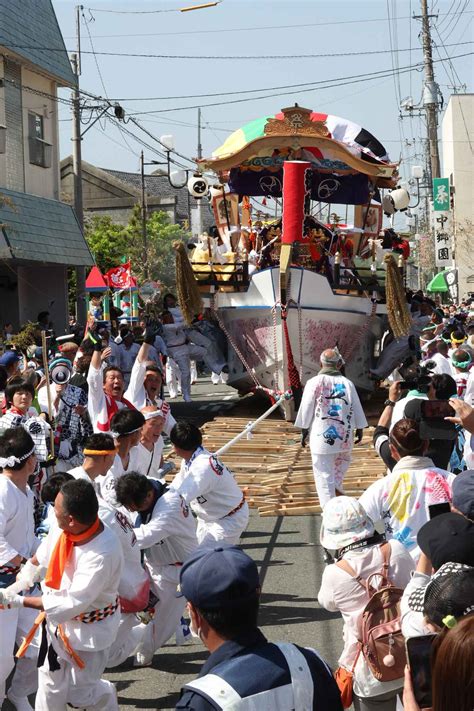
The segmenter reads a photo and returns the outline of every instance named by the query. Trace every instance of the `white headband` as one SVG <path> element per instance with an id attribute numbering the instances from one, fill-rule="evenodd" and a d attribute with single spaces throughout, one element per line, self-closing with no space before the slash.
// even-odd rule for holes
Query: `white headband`
<path id="1" fill-rule="evenodd" d="M 146 421 L 147 420 L 157 417 L 164 417 L 163 411 L 159 409 L 158 410 L 144 413 L 142 412 L 143 415 Z"/>
<path id="2" fill-rule="evenodd" d="M 121 433 L 111 431 L 111 435 L 114 439 L 118 439 L 118 438 L 130 435 L 140 430 L 141 430 L 142 425 L 130 431 Z"/>
<path id="3" fill-rule="evenodd" d="M 19 457 L 12 455 L 8 457 L 0 457 L 0 466 L 3 470 L 3 468 L 12 468 L 16 465 L 21 463 L 23 461 L 27 460 L 35 451 L 35 446 L 27 453 Z"/>

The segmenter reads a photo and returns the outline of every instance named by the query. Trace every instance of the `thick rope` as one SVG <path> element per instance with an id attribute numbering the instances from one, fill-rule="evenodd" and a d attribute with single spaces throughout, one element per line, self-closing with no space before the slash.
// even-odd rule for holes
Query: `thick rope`
<path id="1" fill-rule="evenodd" d="M 176 289 L 180 308 L 187 324 L 191 325 L 195 317 L 203 311 L 203 304 L 201 295 L 189 260 L 186 251 L 184 243 L 180 241 L 174 241 L 173 246 L 176 252 Z"/>
<path id="2" fill-rule="evenodd" d="M 388 319 L 390 326 L 395 338 L 407 335 L 412 325 L 412 321 L 408 309 L 402 278 L 394 258 L 390 253 L 383 258 L 386 265 L 386 299 Z"/>

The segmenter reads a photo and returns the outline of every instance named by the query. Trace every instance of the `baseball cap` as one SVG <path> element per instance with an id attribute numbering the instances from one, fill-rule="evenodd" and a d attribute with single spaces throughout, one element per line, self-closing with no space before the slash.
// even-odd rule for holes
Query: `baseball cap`
<path id="1" fill-rule="evenodd" d="M 430 520 L 420 528 L 417 537 L 419 547 L 432 563 L 433 568 L 437 570 L 444 564 L 448 562 L 454 562 L 467 565 L 474 566 L 474 523 L 457 513 L 448 512 Z"/>
<path id="2" fill-rule="evenodd" d="M 424 613 L 430 621 L 440 626 L 443 624 L 443 618 L 448 615 L 458 619 L 474 611 L 474 568 L 466 565 L 453 562 L 447 562 L 440 567 L 431 578 L 427 586 L 415 589 L 409 596 L 408 605 L 411 610 Z"/>
<path id="3" fill-rule="evenodd" d="M 474 521 L 474 470 L 467 470 L 457 475 L 454 480 L 452 486 L 452 502 L 455 508 L 457 509 L 469 519 Z"/>
<path id="4" fill-rule="evenodd" d="M 237 606 L 242 603 L 258 598 L 260 591 L 260 582 L 256 564 L 243 550 L 236 546 L 229 546 L 212 549 L 197 550 L 183 565 L 180 571 L 180 587 L 182 595 L 199 608 L 203 610 Z"/>
<path id="5" fill-rule="evenodd" d="M 7 367 L 21 360 L 21 356 L 17 352 L 12 350 L 8 350 L 1 356 L 0 361 L 0 365 Z"/>
<path id="6" fill-rule="evenodd" d="M 371 537 L 374 533 L 374 525 L 364 509 L 357 499 L 346 496 L 340 496 L 329 500 L 323 509 L 320 533 L 320 541 L 323 547 L 332 550 L 338 550 L 348 545 Z"/>

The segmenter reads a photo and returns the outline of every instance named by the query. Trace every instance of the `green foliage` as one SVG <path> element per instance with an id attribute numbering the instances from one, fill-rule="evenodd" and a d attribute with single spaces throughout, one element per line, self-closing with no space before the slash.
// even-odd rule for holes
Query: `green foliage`
<path id="1" fill-rule="evenodd" d="M 122 256 L 127 254 L 128 249 L 129 239 L 126 228 L 121 225 L 116 223 L 107 215 L 104 216 L 94 215 L 87 219 L 85 225 L 85 236 L 93 255 L 100 270 L 104 273 L 119 264 Z"/>
<path id="2" fill-rule="evenodd" d="M 172 245 L 175 240 L 185 241 L 190 237 L 180 225 L 170 224 L 169 218 L 166 212 L 160 211 L 151 213 L 147 220 L 147 248 L 145 253 L 142 231 L 141 211 L 140 206 L 136 205 L 129 223 L 127 227 L 129 248 L 128 252 L 132 261 L 132 272 L 138 279 L 139 283 L 147 279 L 160 280 L 166 288 L 171 289 L 175 284 L 175 252 Z"/>
<path id="3" fill-rule="evenodd" d="M 131 260 L 132 273 L 141 283 L 147 279 L 161 281 L 166 289 L 172 289 L 175 284 L 175 252 L 172 245 L 175 240 L 185 241 L 190 237 L 180 225 L 170 224 L 168 214 L 162 211 L 154 212 L 147 218 L 147 248 L 145 253 L 142 230 L 141 209 L 139 205 L 135 205 L 128 225 L 124 227 L 116 223 L 108 216 L 93 215 L 85 224 L 85 236 L 99 268 L 103 273 L 120 264 L 123 255 Z"/>

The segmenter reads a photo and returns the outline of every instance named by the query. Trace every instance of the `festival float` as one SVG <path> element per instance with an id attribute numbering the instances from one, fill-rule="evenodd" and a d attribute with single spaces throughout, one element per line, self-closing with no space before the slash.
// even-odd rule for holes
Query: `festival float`
<path id="1" fill-rule="evenodd" d="M 346 361 L 346 373 L 361 393 L 370 393 L 375 386 L 368 373 L 374 361 L 374 346 L 386 328 L 387 314 L 395 323 L 395 332 L 406 332 L 406 315 L 403 304 L 402 257 L 388 257 L 379 238 L 382 225 L 382 207 L 407 198 L 397 189 L 398 165 L 390 162 L 383 146 L 372 134 L 351 122 L 294 105 L 275 115 L 255 120 L 233 133 L 210 157 L 199 162 L 200 171 L 214 171 L 220 182 L 209 190 L 219 235 L 203 235 L 190 258 L 193 276 L 205 308 L 209 308 L 226 335 L 229 343 L 229 384 L 243 393 L 261 388 L 274 398 L 288 391 L 295 392 L 320 370 L 319 357 L 323 349 L 337 344 Z M 269 225 L 252 220 L 250 197 L 282 198 L 282 216 Z M 354 205 L 354 225 L 326 224 L 315 214 L 322 205 Z M 179 300 L 185 311 L 193 312 L 190 288 Z M 294 417 L 295 399 L 285 401 L 285 417 Z M 395 295 L 395 306 L 387 313 L 387 292 Z"/>

